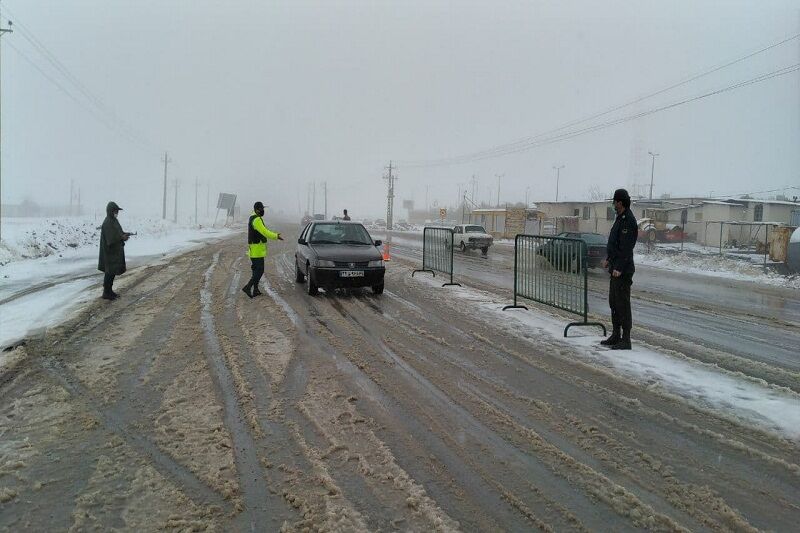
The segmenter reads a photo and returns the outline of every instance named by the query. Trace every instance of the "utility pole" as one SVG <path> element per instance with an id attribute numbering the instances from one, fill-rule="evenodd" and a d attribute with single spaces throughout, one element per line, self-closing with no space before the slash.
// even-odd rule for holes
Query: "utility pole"
<path id="1" fill-rule="evenodd" d="M 552 168 L 556 170 L 557 170 L 556 189 L 556 194 L 555 201 L 558 202 L 559 190 L 560 170 L 564 168 L 566 166 L 562 164 L 563 165 L 557 166 L 553 166 Z"/>
<path id="2" fill-rule="evenodd" d="M 530 186 L 527 186 L 525 192 L 525 204 L 526 210 L 529 206 L 529 196 Z"/>
<path id="3" fill-rule="evenodd" d="M 163 195 L 162 219 L 166 220 L 166 216 L 167 208 L 166 206 L 167 202 L 167 164 L 172 161 L 168 156 L 168 154 L 165 150 L 165 155 L 162 160 L 164 163 Z"/>
<path id="4" fill-rule="evenodd" d="M 74 181 L 72 178 L 70 181 L 69 205 L 69 209 L 68 216 L 72 216 L 73 214 L 73 209 L 74 187 Z"/>
<path id="5" fill-rule="evenodd" d="M 208 220 L 210 209 L 210 182 L 207 182 L 207 203 L 205 216 Z"/>
<path id="6" fill-rule="evenodd" d="M 311 212 L 312 218 L 316 213 L 316 203 L 315 205 L 316 199 L 316 185 L 315 181 L 313 182 L 312 183 L 312 214 Z"/>
<path id="7" fill-rule="evenodd" d="M 0 156 L 0 220 L 2 220 L 2 159 Z M 7 33 L 11 33 L 13 30 L 9 27 L 12 26 L 11 21 L 8 21 L 9 28 L 2 28 L 2 20 L 0 17 L 0 42 L 2 42 L 2 36 Z M 0 222 L 0 241 L 2 240 L 2 226 Z M 2 145 L 2 135 L 0 135 L 0 148 Z M 0 75 L 0 87 L 1 85 L 1 77 Z M 2 54 L 0 51 L 0 58 Z M 0 67 L 0 74 L 2 70 Z M 2 128 L 0 125 L 0 132 Z"/>
<path id="8" fill-rule="evenodd" d="M 196 226 L 198 226 L 198 194 L 199 182 L 199 178 L 196 177 L 195 190 L 195 214 L 194 221 Z"/>
<path id="9" fill-rule="evenodd" d="M 472 185 L 472 190 L 471 201 L 474 205 L 475 204 L 475 200 L 477 189 L 477 184 L 478 182 L 477 177 L 474 173 L 470 182 Z"/>
<path id="10" fill-rule="evenodd" d="M 77 199 L 77 214 L 79 217 L 82 213 L 81 206 L 81 190 L 79 186 L 78 190 Z"/>
<path id="11" fill-rule="evenodd" d="M 388 185 L 387 202 L 387 214 L 386 225 L 387 231 L 392 229 L 393 223 L 393 211 L 394 189 L 394 183 L 397 178 L 393 173 L 394 168 L 391 160 L 389 166 L 385 168 L 388 170 L 388 173 L 382 177 L 387 180 Z"/>
<path id="12" fill-rule="evenodd" d="M 649 152 L 647 153 L 652 157 L 651 178 L 649 195 L 649 199 L 652 200 L 653 185 L 655 158 L 661 154 L 648 151 Z"/>
<path id="13" fill-rule="evenodd" d="M 430 186 L 426 185 L 426 194 L 425 198 L 426 212 L 426 218 L 428 217 L 430 212 L 429 195 L 429 187 Z"/>
<path id="14" fill-rule="evenodd" d="M 327 186 L 327 182 L 326 180 L 323 184 L 324 192 L 324 217 L 327 221 L 328 218 L 327 213 L 328 215 L 327 202 L 327 193 L 328 191 Z"/>
<path id="15" fill-rule="evenodd" d="M 500 208 L 500 182 L 501 178 L 505 176 L 505 173 L 503 174 L 496 175 L 498 184 L 497 187 L 497 207 Z"/>
<path id="16" fill-rule="evenodd" d="M 174 211 L 173 222 L 177 224 L 177 217 L 178 195 L 178 179 L 175 179 L 174 182 Z"/>

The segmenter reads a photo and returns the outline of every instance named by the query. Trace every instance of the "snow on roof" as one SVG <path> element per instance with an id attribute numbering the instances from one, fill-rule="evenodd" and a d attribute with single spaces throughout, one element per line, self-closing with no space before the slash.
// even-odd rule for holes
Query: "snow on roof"
<path id="1" fill-rule="evenodd" d="M 723 203 L 741 202 L 758 203 L 764 204 L 787 205 L 796 207 L 800 207 L 800 202 L 796 202 L 779 200 L 767 200 L 747 198 L 731 198 L 723 201 Z"/>
<path id="2" fill-rule="evenodd" d="M 701 203 L 705 205 L 707 204 L 714 205 L 734 206 L 738 204 L 736 204 L 728 201 L 712 200 L 705 200 Z"/>
<path id="3" fill-rule="evenodd" d="M 503 208 L 481 208 L 479 209 L 475 209 L 470 212 L 472 213 L 505 213 L 507 209 Z"/>

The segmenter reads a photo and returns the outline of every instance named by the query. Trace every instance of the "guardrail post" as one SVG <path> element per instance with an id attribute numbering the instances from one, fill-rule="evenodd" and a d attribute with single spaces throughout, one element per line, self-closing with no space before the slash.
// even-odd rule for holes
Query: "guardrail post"
<path id="1" fill-rule="evenodd" d="M 514 301 L 513 305 L 508 305 L 503 307 L 503 310 L 506 310 L 514 308 L 518 308 L 528 310 L 527 306 L 522 305 L 518 305 L 517 299 L 518 289 L 518 265 L 519 243 L 519 239 L 520 235 L 519 234 L 515 236 L 514 257 L 514 276 L 513 295 Z"/>
<path id="2" fill-rule="evenodd" d="M 448 286 L 461 286 L 461 284 L 453 282 L 454 270 L 454 250 L 455 246 L 454 241 L 454 235 L 453 230 L 451 227 L 449 230 L 449 237 L 450 259 L 450 282 L 442 284 L 443 287 Z"/>
<path id="3" fill-rule="evenodd" d="M 426 237 L 429 228 L 425 227 L 423 230 L 423 252 L 422 269 L 416 269 L 412 271 L 412 279 L 415 273 L 420 272 L 430 272 L 435 278 L 436 274 L 432 269 L 425 269 L 426 263 L 425 261 L 426 257 L 427 241 Z"/>

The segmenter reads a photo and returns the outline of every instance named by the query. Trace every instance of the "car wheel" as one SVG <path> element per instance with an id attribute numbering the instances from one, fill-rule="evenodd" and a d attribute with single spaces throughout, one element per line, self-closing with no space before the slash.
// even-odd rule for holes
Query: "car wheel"
<path id="1" fill-rule="evenodd" d="M 383 293 L 384 289 L 384 283 L 380 283 L 382 284 L 374 286 L 373 285 L 372 290 L 375 295 L 379 295 Z"/>
<path id="2" fill-rule="evenodd" d="M 299 265 L 296 259 L 295 263 L 296 277 L 296 282 L 301 283 L 305 282 L 305 276 L 302 272 L 299 267 Z"/>
<path id="3" fill-rule="evenodd" d="M 462 241 L 460 244 L 460 250 L 462 253 L 466 252 L 466 246 L 464 242 Z"/>
<path id="4" fill-rule="evenodd" d="M 488 253 L 488 247 L 482 247 L 481 250 L 483 255 L 487 255 Z"/>
<path id="5" fill-rule="evenodd" d="M 308 278 L 307 293 L 311 296 L 316 296 L 318 293 L 318 288 L 316 284 L 313 279 L 312 272 L 309 267 L 308 272 Z"/>

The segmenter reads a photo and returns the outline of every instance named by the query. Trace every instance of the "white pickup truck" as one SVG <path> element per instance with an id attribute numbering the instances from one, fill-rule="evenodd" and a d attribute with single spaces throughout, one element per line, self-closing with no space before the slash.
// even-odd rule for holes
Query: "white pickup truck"
<path id="1" fill-rule="evenodd" d="M 454 245 L 464 252 L 469 249 L 480 249 L 483 255 L 487 255 L 489 247 L 493 244 L 493 237 L 487 233 L 483 226 L 468 224 L 463 224 L 454 226 L 454 233 L 453 237 Z"/>

